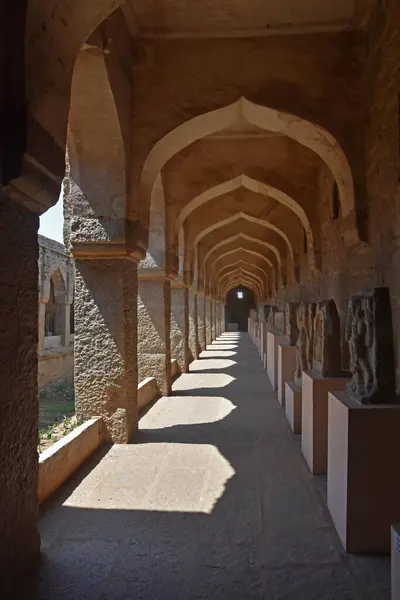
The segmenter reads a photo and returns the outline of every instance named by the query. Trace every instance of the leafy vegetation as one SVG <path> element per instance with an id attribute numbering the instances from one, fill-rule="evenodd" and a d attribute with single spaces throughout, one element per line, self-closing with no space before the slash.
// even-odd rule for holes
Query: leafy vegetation
<path id="1" fill-rule="evenodd" d="M 75 410 L 75 399 L 73 381 L 69 379 L 65 379 L 53 383 L 41 389 L 38 396 L 39 404 L 39 422 L 38 445 L 38 452 L 40 453 L 57 441 L 66 435 L 76 427 Z"/>

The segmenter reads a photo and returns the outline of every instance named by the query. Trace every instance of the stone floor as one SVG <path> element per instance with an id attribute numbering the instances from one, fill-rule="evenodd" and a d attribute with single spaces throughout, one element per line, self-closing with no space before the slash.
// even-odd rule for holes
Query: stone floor
<path id="1" fill-rule="evenodd" d="M 226 333 L 191 365 L 191 372 L 175 381 L 173 397 L 160 399 L 141 419 L 139 439 L 133 445 L 106 448 L 76 477 L 45 512 L 41 519 L 42 560 L 36 598 L 54 600 L 187 600 L 191 599 L 224 600 L 385 600 L 389 599 L 389 559 L 385 557 L 354 557 L 342 551 L 324 502 L 325 480 L 310 475 L 302 458 L 298 439 L 291 433 L 248 334 Z"/>

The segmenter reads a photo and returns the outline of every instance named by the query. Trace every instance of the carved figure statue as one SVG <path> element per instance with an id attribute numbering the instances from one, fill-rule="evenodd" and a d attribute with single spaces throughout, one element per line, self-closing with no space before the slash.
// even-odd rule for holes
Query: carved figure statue
<path id="1" fill-rule="evenodd" d="M 317 304 L 314 322 L 314 345 L 313 368 L 318 371 L 325 377 L 334 377 L 342 375 L 341 364 L 341 349 L 340 320 L 336 305 L 334 300 L 327 300 Z"/>
<path id="2" fill-rule="evenodd" d="M 298 338 L 299 332 L 297 321 L 297 310 L 300 304 L 301 303 L 295 302 L 287 303 L 285 309 L 285 333 L 289 338 L 289 343 L 291 346 L 295 346 Z"/>
<path id="3" fill-rule="evenodd" d="M 347 387 L 348 393 L 360 403 L 390 403 L 396 400 L 395 390 L 394 361 L 390 301 L 387 288 L 376 288 L 349 299 L 345 333 L 345 338 L 349 345 L 350 363 L 352 378 Z"/>
<path id="4" fill-rule="evenodd" d="M 312 370 L 313 366 L 314 344 L 314 324 L 316 309 L 316 303 L 308 303 L 307 309 L 308 313 L 307 326 L 307 370 Z"/>
<path id="5" fill-rule="evenodd" d="M 298 307 L 296 312 L 297 316 L 297 320 L 298 336 L 296 344 L 296 364 L 295 379 L 298 384 L 301 384 L 302 374 L 303 371 L 311 370 L 313 367 L 313 352 L 314 330 L 314 322 L 316 307 L 315 303 L 302 302 Z"/>
<path id="6" fill-rule="evenodd" d="M 296 364 L 295 379 L 297 383 L 301 382 L 303 370 L 307 370 L 308 366 L 307 355 L 308 323 L 308 308 L 307 303 L 299 303 L 296 313 L 297 319 L 298 337 L 296 343 Z"/>

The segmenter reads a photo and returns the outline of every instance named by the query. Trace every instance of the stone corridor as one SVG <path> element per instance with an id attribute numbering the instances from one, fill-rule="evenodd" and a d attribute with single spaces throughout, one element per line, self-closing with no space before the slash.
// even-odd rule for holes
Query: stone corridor
<path id="1" fill-rule="evenodd" d="M 38 598 L 56 600 L 185 600 L 192 599 L 227 600 L 325 600 L 389 600 L 389 558 L 353 556 L 344 553 L 331 523 L 324 501 L 325 479 L 310 476 L 303 460 L 296 437 L 291 433 L 248 333 L 223 333 L 190 367 L 190 371 L 175 382 L 173 396 L 160 398 L 140 419 L 140 434 L 133 444 L 111 446 L 92 459 L 44 510 L 41 520 L 42 552 Z"/>

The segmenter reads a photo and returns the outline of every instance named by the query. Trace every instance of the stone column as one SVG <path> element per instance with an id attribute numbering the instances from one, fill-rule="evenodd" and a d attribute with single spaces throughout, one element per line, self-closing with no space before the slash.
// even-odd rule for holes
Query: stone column
<path id="1" fill-rule="evenodd" d="M 206 347 L 206 326 L 205 309 L 206 303 L 203 295 L 197 295 L 197 321 L 198 337 L 197 342 L 198 344 L 197 349 L 196 356 L 198 359 L 200 354 Z"/>
<path id="2" fill-rule="evenodd" d="M 188 338 L 189 352 L 189 363 L 199 356 L 198 316 L 197 311 L 197 298 L 196 294 L 188 290 L 188 314 L 189 334 Z"/>
<path id="3" fill-rule="evenodd" d="M 0 359 L 2 370 L 0 381 L 0 576 L 3 589 L 7 590 L 7 580 L 24 581 L 24 576 L 34 567 L 39 556 L 40 540 L 37 525 L 38 517 L 37 479 L 38 473 L 37 443 L 38 439 L 38 365 L 37 360 L 38 338 L 38 247 L 37 234 L 39 223 L 38 215 L 32 213 L 3 195 L 0 190 Z"/>
<path id="4" fill-rule="evenodd" d="M 189 370 L 189 344 L 188 340 L 189 336 L 188 294 L 188 289 L 180 282 L 176 281 L 172 281 L 171 286 L 171 323 L 170 327 L 171 353 L 171 357 L 177 360 L 182 373 L 187 373 Z"/>
<path id="5" fill-rule="evenodd" d="M 206 344 L 208 345 L 212 343 L 212 300 L 210 299 L 205 299 L 205 315 L 206 337 Z"/>
<path id="6" fill-rule="evenodd" d="M 75 301 L 75 330 L 74 363 L 77 420 L 81 423 L 95 416 L 101 416 L 105 422 L 108 440 L 119 443 L 127 443 L 137 427 L 137 265 L 131 259 L 122 257 L 111 260 L 87 259 L 80 258 L 76 260 Z"/>
<path id="7" fill-rule="evenodd" d="M 55 324 L 55 328 L 61 336 L 63 346 L 68 346 L 70 339 L 70 311 L 71 305 L 66 302 L 60 302 L 56 304 Z"/>
<path id="8" fill-rule="evenodd" d="M 156 377 L 160 392 L 164 395 L 170 395 L 172 388 L 170 333 L 171 311 L 171 282 L 163 277 L 155 278 L 141 278 L 139 270 L 138 310 L 138 358 L 139 382 L 148 377 Z"/>
<path id="9" fill-rule="evenodd" d="M 212 301 L 212 311 L 213 309 L 212 318 L 213 333 L 212 337 L 213 341 L 218 337 L 217 330 L 217 302 L 214 298 Z"/>
<path id="10" fill-rule="evenodd" d="M 39 302 L 39 306 L 38 329 L 38 351 L 41 352 L 45 349 L 45 317 L 46 303 L 42 302 Z"/>

